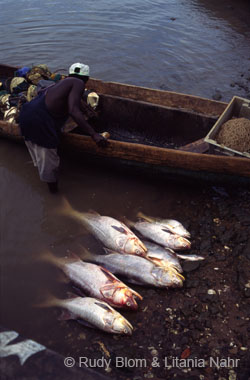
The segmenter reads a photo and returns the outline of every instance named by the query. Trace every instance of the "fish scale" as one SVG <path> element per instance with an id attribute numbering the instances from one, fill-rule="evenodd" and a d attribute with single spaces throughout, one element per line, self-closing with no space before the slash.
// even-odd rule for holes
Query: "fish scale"
<path id="1" fill-rule="evenodd" d="M 102 216 L 96 213 L 80 212 L 72 208 L 68 201 L 64 198 L 62 207 L 59 211 L 61 214 L 69 216 L 79 221 L 98 239 L 102 242 L 104 246 L 110 249 L 117 250 L 121 253 L 125 253 L 142 256 L 145 256 L 147 249 L 138 237 L 126 226 L 124 224 L 113 218 L 108 216 Z"/>
<path id="2" fill-rule="evenodd" d="M 142 235 L 146 238 L 151 240 L 163 246 L 171 249 L 176 250 L 190 249 L 191 243 L 185 238 L 175 234 L 169 232 L 160 224 L 143 221 L 134 223 L 134 228 Z"/>
<path id="3" fill-rule="evenodd" d="M 159 287 L 179 287 L 183 285 L 181 276 L 173 271 L 168 271 L 162 268 L 155 265 L 150 261 L 138 256 L 123 254 L 115 253 L 111 251 L 106 249 L 107 255 L 94 255 L 90 258 L 95 262 L 102 265 L 113 273 L 124 276 L 126 277 L 128 282 Z"/>
<path id="4" fill-rule="evenodd" d="M 56 306 L 62 307 L 65 311 L 60 320 L 67 320 L 72 319 L 79 320 L 88 325 L 92 327 L 96 327 L 102 330 L 110 333 L 131 335 L 133 328 L 131 324 L 118 312 L 106 303 L 102 301 L 97 300 L 94 298 L 88 297 L 84 298 L 80 297 L 76 297 L 64 300 L 58 299 L 56 297 L 52 297 L 41 306 L 47 307 Z"/>
<path id="5" fill-rule="evenodd" d="M 50 253 L 43 255 L 43 259 L 53 263 L 61 269 L 72 282 L 77 287 L 87 295 L 92 296 L 101 300 L 104 300 L 113 306 L 116 307 L 126 308 L 136 310 L 138 307 L 136 300 L 142 298 L 139 294 L 122 282 L 106 269 L 92 263 L 83 262 L 77 255 L 71 253 L 70 257 L 60 258 L 55 257 Z"/>

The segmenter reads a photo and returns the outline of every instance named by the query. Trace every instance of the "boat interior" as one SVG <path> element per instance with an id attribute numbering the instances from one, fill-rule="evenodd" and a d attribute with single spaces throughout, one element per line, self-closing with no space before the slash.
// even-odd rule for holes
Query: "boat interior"
<path id="1" fill-rule="evenodd" d="M 162 106 L 144 102 L 127 99 L 109 95 L 100 95 L 99 105 L 97 109 L 98 113 L 98 119 L 90 121 L 98 132 L 109 132 L 111 139 L 127 142 L 176 149 L 190 144 L 195 141 L 199 141 L 205 137 L 217 119 L 216 117 L 204 115 L 190 111 Z M 75 128 L 71 133 L 79 133 L 79 128 Z"/>

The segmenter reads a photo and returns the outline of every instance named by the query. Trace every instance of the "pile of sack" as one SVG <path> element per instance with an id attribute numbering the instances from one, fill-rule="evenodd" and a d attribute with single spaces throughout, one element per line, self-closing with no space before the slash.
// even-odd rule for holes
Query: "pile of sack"
<path id="1" fill-rule="evenodd" d="M 39 90 L 45 88 L 54 83 L 62 79 L 66 78 L 66 76 L 49 70 L 48 66 L 44 64 L 39 64 L 31 68 L 27 67 L 22 67 L 16 71 L 13 77 L 0 81 L 0 118 L 11 123 L 17 123 L 20 111 L 23 104 L 30 101 L 37 96 Z M 83 106 L 83 111 L 87 118 L 93 117 L 95 112 L 94 109 L 98 106 L 99 96 L 91 90 L 86 90 L 84 95 L 82 104 Z"/>
<path id="2" fill-rule="evenodd" d="M 41 64 L 35 66 L 31 68 L 27 67 L 20 68 L 15 72 L 14 77 L 8 78 L 1 82 L 0 93 L 0 108 L 2 119 L 9 122 L 17 122 L 19 113 L 22 106 L 25 102 L 30 101 L 37 95 L 37 91 L 41 88 L 47 87 L 48 85 L 57 81 L 64 78 L 65 76 L 56 73 L 52 73 L 45 64 Z"/>

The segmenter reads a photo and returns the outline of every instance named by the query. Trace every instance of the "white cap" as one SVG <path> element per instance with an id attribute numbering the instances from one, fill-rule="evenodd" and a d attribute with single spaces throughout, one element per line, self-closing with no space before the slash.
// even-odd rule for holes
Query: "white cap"
<path id="1" fill-rule="evenodd" d="M 81 63 L 75 63 L 71 65 L 69 69 L 69 74 L 75 74 L 83 76 L 89 76 L 89 66 Z"/>

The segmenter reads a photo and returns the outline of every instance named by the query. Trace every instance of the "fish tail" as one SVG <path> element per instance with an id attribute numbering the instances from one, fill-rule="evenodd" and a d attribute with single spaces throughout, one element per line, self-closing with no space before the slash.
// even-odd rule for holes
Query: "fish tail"
<path id="1" fill-rule="evenodd" d="M 69 261 L 67 257 L 66 258 L 62 257 L 58 257 L 54 255 L 49 251 L 44 251 L 39 258 L 39 260 L 46 262 L 47 262 L 54 265 L 58 267 L 60 267 L 64 264 Z"/>
<path id="2" fill-rule="evenodd" d="M 151 223 L 153 222 L 153 218 L 150 217 L 145 215 L 144 213 L 140 212 L 138 212 L 137 215 L 137 217 L 145 220 Z"/>
<path id="3" fill-rule="evenodd" d="M 45 251 L 40 257 L 40 260 L 50 263 L 60 268 L 61 268 L 66 264 L 78 261 L 81 261 L 80 257 L 75 254 L 74 252 L 68 251 L 67 250 L 67 255 L 64 257 L 58 257 L 54 255 L 49 251 Z"/>
<path id="4" fill-rule="evenodd" d="M 88 262 L 94 262 L 95 260 L 94 261 L 94 256 L 88 249 L 83 246 L 79 244 L 79 251 L 81 259 L 82 260 Z"/>
<path id="5" fill-rule="evenodd" d="M 66 198 L 67 197 L 62 197 L 62 201 L 60 206 L 57 210 L 57 213 L 63 215 L 69 216 L 75 219 L 79 220 L 81 218 L 82 220 L 82 214 L 73 208 L 70 203 Z"/>
<path id="6" fill-rule="evenodd" d="M 64 301 L 59 299 L 53 295 L 49 294 L 47 294 L 45 298 L 42 301 L 37 303 L 32 306 L 34 307 L 41 308 L 45 308 L 58 306 L 62 305 L 63 302 Z"/>
<path id="7" fill-rule="evenodd" d="M 51 263 L 57 266 L 60 266 L 60 258 L 57 257 L 52 254 L 51 251 L 44 251 L 38 259 L 45 262 Z"/>
<path id="8" fill-rule="evenodd" d="M 121 218 L 121 220 L 127 227 L 132 228 L 134 227 L 135 223 L 128 219 L 124 216 L 124 217 Z"/>

